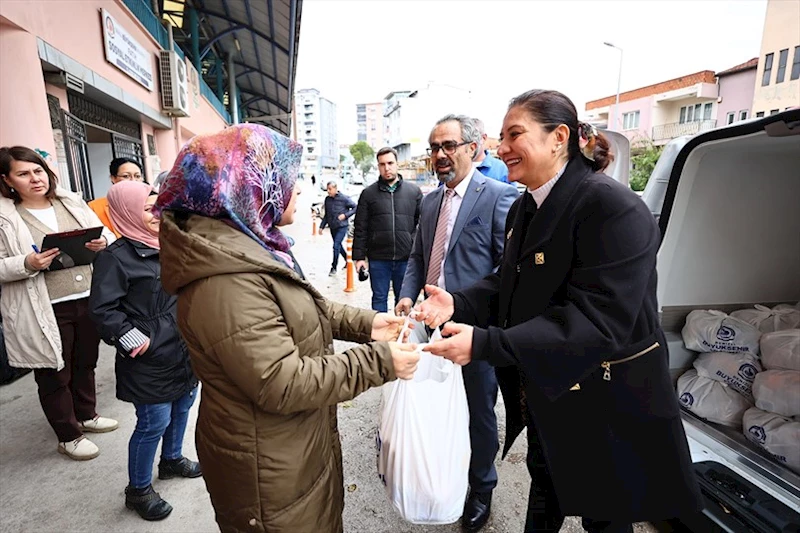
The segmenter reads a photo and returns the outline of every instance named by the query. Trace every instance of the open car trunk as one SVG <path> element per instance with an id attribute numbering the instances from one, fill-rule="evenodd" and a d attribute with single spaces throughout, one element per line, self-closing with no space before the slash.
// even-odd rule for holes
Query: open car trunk
<path id="1" fill-rule="evenodd" d="M 696 309 L 715 309 L 727 312 L 760 304 L 796 303 L 800 298 L 800 108 L 768 117 L 708 132 L 692 137 L 678 153 L 671 170 L 659 222 L 662 238 L 658 259 L 658 293 L 662 323 L 669 343 L 671 372 L 675 380 L 690 367 L 697 354 L 685 348 L 680 334 L 689 312 Z M 707 501 L 712 498 L 733 520 L 726 530 L 793 531 L 800 530 L 800 476 L 743 437 L 742 431 L 708 422 L 684 410 L 682 415 L 693 458 Z"/>

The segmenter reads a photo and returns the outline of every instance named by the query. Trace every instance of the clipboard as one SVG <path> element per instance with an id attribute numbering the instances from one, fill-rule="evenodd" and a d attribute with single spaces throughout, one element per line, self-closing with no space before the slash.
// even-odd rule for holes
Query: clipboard
<path id="1" fill-rule="evenodd" d="M 47 234 L 44 238 L 41 249 L 45 251 L 49 249 L 58 248 L 60 252 L 47 269 L 49 272 L 79 266 L 91 264 L 96 256 L 96 252 L 86 249 L 85 244 L 90 241 L 101 237 L 103 228 L 103 227 L 84 228 L 65 232 Z"/>

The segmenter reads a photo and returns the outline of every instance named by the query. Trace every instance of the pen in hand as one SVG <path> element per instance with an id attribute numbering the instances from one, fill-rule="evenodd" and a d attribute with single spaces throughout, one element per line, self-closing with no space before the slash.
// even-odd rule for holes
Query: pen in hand
<path id="1" fill-rule="evenodd" d="M 32 247 L 33 251 L 37 254 L 41 253 L 37 245 L 33 244 Z"/>

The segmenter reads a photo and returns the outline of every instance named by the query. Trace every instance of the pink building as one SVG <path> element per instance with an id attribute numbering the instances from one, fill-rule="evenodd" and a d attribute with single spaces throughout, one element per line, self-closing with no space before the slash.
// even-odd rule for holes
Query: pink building
<path id="1" fill-rule="evenodd" d="M 585 108 L 588 121 L 622 133 L 630 139 L 632 144 L 651 141 L 657 145 L 662 145 L 679 136 L 695 133 L 716 127 L 718 89 L 714 72 L 706 70 L 622 93 L 619 98 L 619 106 L 616 105 L 616 95 L 611 96 L 588 102 Z"/>
<path id="2" fill-rule="evenodd" d="M 717 73 L 719 92 L 717 111 L 717 125 L 722 126 L 750 118 L 758 63 L 758 58 L 754 58 L 746 62 L 721 72 Z"/>
<path id="3" fill-rule="evenodd" d="M 63 187 L 82 192 L 86 199 L 103 196 L 110 185 L 107 166 L 114 157 L 129 157 L 142 163 L 148 181 L 153 181 L 159 172 L 170 168 L 181 146 L 194 135 L 213 132 L 241 120 L 259 121 L 288 135 L 289 130 L 299 28 L 300 0 L 274 0 L 269 10 L 249 9 L 250 0 L 242 0 L 242 8 L 225 15 L 224 0 L 204 0 L 204 13 L 176 1 L 165 19 L 152 13 L 150 0 L 67 0 L 49 1 L 1 0 L 0 5 L 0 96 L 0 146 L 24 145 L 46 151 Z M 175 39 L 186 48 L 169 52 L 168 24 L 174 26 Z M 258 29 L 276 27 L 270 35 Z M 236 24 L 236 31 L 224 30 Z"/>

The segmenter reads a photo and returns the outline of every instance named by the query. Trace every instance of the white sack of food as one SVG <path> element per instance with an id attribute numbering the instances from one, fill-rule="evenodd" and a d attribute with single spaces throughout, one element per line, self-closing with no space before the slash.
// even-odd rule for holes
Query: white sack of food
<path id="1" fill-rule="evenodd" d="M 800 329 L 794 329 L 790 330 L 778 331 L 762 335 L 760 342 L 761 358 L 763 367 L 768 370 L 789 370 L 800 371 Z"/>
<path id="2" fill-rule="evenodd" d="M 792 417 L 800 415 L 800 372 L 789 370 L 768 370 L 757 374 L 753 384 L 753 395 L 755 399 L 755 405 L 760 409 L 787 417 Z"/>
<path id="3" fill-rule="evenodd" d="M 788 309 L 794 309 L 800 311 L 800 301 L 793 305 L 791 304 L 780 304 L 774 307 L 773 309 L 779 310 Z"/>
<path id="4" fill-rule="evenodd" d="M 746 411 L 743 416 L 743 433 L 749 440 L 763 448 L 779 462 L 800 473 L 800 422 L 772 413 L 763 411 L 755 407 Z"/>
<path id="5" fill-rule="evenodd" d="M 700 377 L 712 379 L 726 384 L 753 402 L 752 385 L 757 373 L 762 371 L 761 365 L 756 357 L 748 353 L 735 354 L 720 352 L 714 352 L 699 355 L 692 364 Z"/>
<path id="6" fill-rule="evenodd" d="M 376 443 L 378 455 L 378 473 L 392 504 L 404 519 L 415 524 L 451 524 L 461 517 L 468 490 L 468 470 L 471 453 L 469 430 L 469 412 L 461 367 L 443 358 L 421 351 L 417 369 L 412 380 L 397 380 L 383 385 Z M 424 325 L 417 321 L 410 338 L 422 347 L 428 338 Z M 429 339 L 434 341 L 441 336 L 438 327 Z"/>
<path id="7" fill-rule="evenodd" d="M 737 428 L 742 427 L 742 417 L 745 411 L 754 405 L 748 399 L 724 383 L 699 376 L 696 370 L 690 369 L 679 378 L 677 387 L 680 403 L 696 415 L 709 421 Z"/>
<path id="8" fill-rule="evenodd" d="M 704 353 L 713 352 L 720 352 L 739 353 L 748 352 L 754 355 L 759 355 L 759 341 L 761 333 L 757 328 L 743 321 L 716 310 L 695 310 L 688 314 L 682 333 L 683 339 L 687 349 Z"/>
<path id="9" fill-rule="evenodd" d="M 744 321 L 756 327 L 763 333 L 767 333 L 800 327 L 800 310 L 784 304 L 777 306 L 772 309 L 762 305 L 756 305 L 750 309 L 743 309 L 732 312 L 730 316 Z"/>

